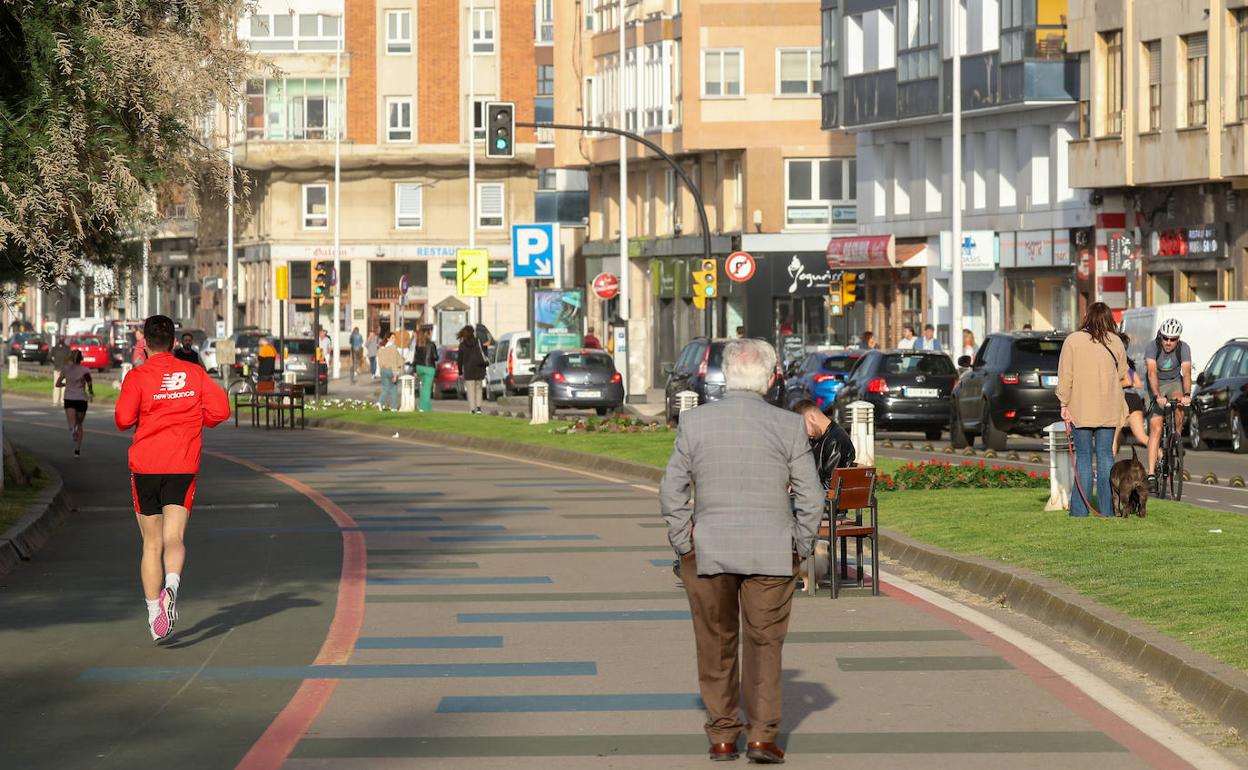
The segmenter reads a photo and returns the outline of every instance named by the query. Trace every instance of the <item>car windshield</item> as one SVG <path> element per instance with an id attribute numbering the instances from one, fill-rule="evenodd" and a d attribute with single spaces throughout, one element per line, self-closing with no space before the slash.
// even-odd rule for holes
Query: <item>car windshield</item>
<path id="1" fill-rule="evenodd" d="M 562 356 L 562 361 L 558 364 L 564 368 L 587 368 L 608 369 L 613 368 L 613 362 L 610 356 L 602 353 L 567 353 Z"/>
<path id="2" fill-rule="evenodd" d="M 1016 340 L 1014 344 L 1010 365 L 1011 369 L 1028 370 L 1051 370 L 1056 371 L 1061 351 L 1063 340 L 1059 339 L 1044 339 L 1032 338 Z"/>
<path id="3" fill-rule="evenodd" d="M 852 369 L 860 356 L 853 356 L 835 355 L 826 357 L 823 362 L 821 367 L 823 371 L 835 373 L 845 373 Z"/>
<path id="4" fill-rule="evenodd" d="M 515 358 L 526 359 L 531 358 L 530 338 L 517 338 L 513 340 L 513 354 Z"/>
<path id="5" fill-rule="evenodd" d="M 458 358 L 458 349 L 451 350 L 445 350 L 444 355 L 445 360 L 455 362 Z"/>
<path id="6" fill-rule="evenodd" d="M 33 333 L 21 333 L 14 335 L 13 340 L 15 342 L 33 342 L 40 341 L 40 335 Z"/>
<path id="7" fill-rule="evenodd" d="M 89 337 L 84 336 L 73 338 L 71 344 L 85 346 L 97 346 L 102 344 L 98 337 Z"/>
<path id="8" fill-rule="evenodd" d="M 893 374 L 955 375 L 955 371 L 952 362 L 945 356 L 941 354 L 928 355 L 916 354 L 889 354 L 884 357 L 881 373 L 886 375 Z"/>
<path id="9" fill-rule="evenodd" d="M 316 348 L 315 343 L 312 339 L 300 339 L 296 340 L 287 340 L 285 343 L 285 349 L 288 355 L 310 355 L 314 353 Z"/>
<path id="10" fill-rule="evenodd" d="M 248 349 L 256 347 L 263 335 L 251 334 L 239 334 L 236 345 L 237 348 L 243 348 Z"/>

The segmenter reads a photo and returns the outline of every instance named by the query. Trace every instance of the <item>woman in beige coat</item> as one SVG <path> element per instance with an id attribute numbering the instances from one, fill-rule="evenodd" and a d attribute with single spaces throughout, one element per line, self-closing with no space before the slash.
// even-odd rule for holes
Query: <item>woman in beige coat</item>
<path id="1" fill-rule="evenodd" d="M 1126 420 L 1126 409 L 1120 385 L 1127 374 L 1126 352 L 1116 332 L 1116 324 L 1109 306 L 1097 301 L 1088 307 L 1081 329 L 1066 337 L 1060 356 L 1057 394 L 1061 407 L 1061 418 L 1073 429 L 1077 482 L 1070 503 L 1070 516 L 1088 517 L 1093 489 L 1093 464 L 1095 456 L 1097 504 L 1101 509 L 1111 505 L 1110 471 L 1114 463 L 1113 444 L 1115 432 Z"/>

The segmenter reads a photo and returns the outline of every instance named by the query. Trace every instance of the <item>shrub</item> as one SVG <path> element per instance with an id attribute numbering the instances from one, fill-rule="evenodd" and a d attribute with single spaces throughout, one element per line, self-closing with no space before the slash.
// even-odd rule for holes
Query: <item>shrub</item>
<path id="1" fill-rule="evenodd" d="M 666 432 L 672 430 L 665 423 L 654 420 L 645 420 L 624 415 L 615 415 L 604 419 L 588 418 L 577 418 L 565 427 L 553 428 L 552 433 L 568 434 L 591 433 L 627 433 L 650 432 Z"/>
<path id="2" fill-rule="evenodd" d="M 878 488 L 885 491 L 900 491 L 918 489 L 983 488 L 1003 489 L 1012 488 L 1045 488 L 1049 486 L 1048 474 L 1033 472 L 1017 466 L 986 465 L 983 461 L 978 462 L 966 461 L 958 465 L 947 462 L 933 461 L 907 464 L 891 475 L 881 474 L 878 480 Z"/>

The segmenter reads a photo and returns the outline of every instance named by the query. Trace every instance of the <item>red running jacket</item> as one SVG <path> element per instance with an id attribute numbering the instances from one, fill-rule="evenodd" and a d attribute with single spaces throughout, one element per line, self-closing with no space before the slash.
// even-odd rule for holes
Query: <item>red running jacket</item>
<path id="1" fill-rule="evenodd" d="M 130 471 L 142 474 L 191 474 L 198 473 L 202 446 L 201 435 L 203 427 L 212 427 L 226 420 L 230 413 L 229 401 L 224 391 L 211 379 L 203 368 L 175 358 L 170 352 L 151 355 L 144 364 L 131 370 L 125 378 L 115 409 L 115 423 L 121 432 L 137 425 L 129 456 Z"/>

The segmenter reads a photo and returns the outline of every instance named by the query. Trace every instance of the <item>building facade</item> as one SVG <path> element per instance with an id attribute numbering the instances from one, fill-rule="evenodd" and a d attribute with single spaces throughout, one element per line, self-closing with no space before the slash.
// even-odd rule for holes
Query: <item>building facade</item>
<path id="1" fill-rule="evenodd" d="M 1230 300 L 1248 297 L 1245 252 L 1248 247 L 1248 212 L 1240 192 L 1248 183 L 1248 1 L 1220 0 L 1200 4 L 1147 0 L 1070 0 L 1070 50 L 1078 55 L 1082 95 L 1080 129 L 1071 151 L 1071 180 L 1097 208 L 1097 227 L 1088 240 L 1096 246 L 1088 265 L 1098 296 L 1116 308 L 1169 302 Z"/>
<path id="2" fill-rule="evenodd" d="M 829 307 L 825 250 L 832 231 L 854 232 L 856 171 L 852 139 L 819 130 L 820 37 L 818 7 L 812 3 L 708 0 L 643 0 L 624 4 L 624 20 L 617 0 L 593 0 L 583 3 L 558 3 L 555 12 L 558 63 L 555 86 L 555 118 L 562 123 L 620 128 L 643 135 L 673 156 L 702 196 L 721 295 L 709 301 L 710 313 L 694 308 L 691 273 L 703 256 L 702 228 L 692 191 L 657 153 L 631 142 L 627 144 L 627 198 L 620 201 L 618 137 L 599 132 L 557 134 L 555 158 L 559 167 L 589 171 L 589 238 L 583 250 L 587 280 L 601 272 L 620 275 L 621 203 L 626 214 L 631 300 L 629 310 L 629 392 L 637 394 L 660 385 L 684 344 L 698 334 L 729 335 L 743 325 L 749 334 L 778 341 L 782 333 L 800 333 L 808 344 L 827 344 L 846 332 Z M 746 250 L 757 260 L 755 276 L 741 284 L 727 279 L 722 260 L 734 250 Z M 590 303 L 591 322 L 597 329 L 620 314 L 619 299 Z M 619 24 L 626 26 L 623 53 L 619 44 Z"/>
<path id="3" fill-rule="evenodd" d="M 869 321 L 886 344 L 897 340 L 901 325 L 935 324 L 946 347 L 959 330 L 950 330 L 949 274 L 955 251 L 961 254 L 964 270 L 963 319 L 977 340 L 1003 328 L 1073 328 L 1080 305 L 1072 242 L 1093 220 L 1085 196 L 1071 188 L 1067 150 L 1078 126 L 1078 94 L 1074 60 L 1067 52 L 1067 0 L 966 0 L 961 38 L 963 241 L 956 250 L 951 242 L 952 188 L 952 54 L 949 2 L 937 0 L 821 0 L 824 43 L 823 118 L 825 129 L 849 128 L 857 140 L 859 236 L 893 240 L 893 253 L 868 260 L 869 248 L 847 248 L 851 256 L 839 260 L 847 268 L 862 264 Z"/>

